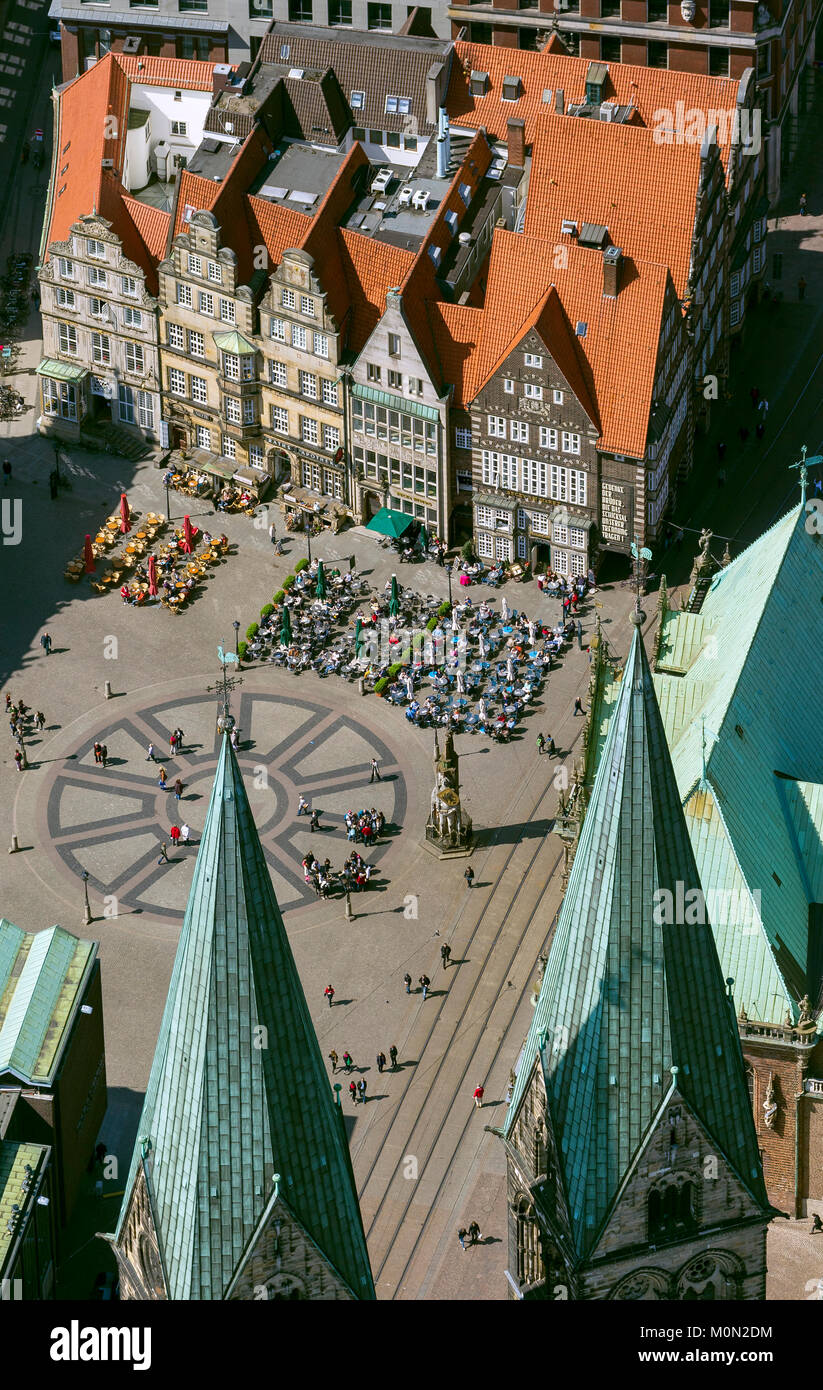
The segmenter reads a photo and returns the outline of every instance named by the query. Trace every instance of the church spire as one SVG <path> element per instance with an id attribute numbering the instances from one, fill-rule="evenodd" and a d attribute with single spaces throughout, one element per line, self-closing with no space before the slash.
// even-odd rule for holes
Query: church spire
<path id="1" fill-rule="evenodd" d="M 230 738 L 227 679 L 221 688 L 221 748 L 215 777 L 117 1231 L 113 1238 L 126 1298 L 212 1299 L 299 1296 L 311 1299 L 374 1299 L 374 1289 L 341 1111 L 334 1100 Z"/>
<path id="2" fill-rule="evenodd" d="M 620 1189 L 659 1120 L 664 1103 L 676 1090 L 761 1212 L 767 1204 L 737 1031 L 725 991 L 710 923 L 700 910 L 702 892 L 640 630 L 641 614 L 634 613 L 635 628 L 617 703 L 600 761 L 505 1128 L 510 1139 L 537 1060 L 544 1079 L 548 1115 L 568 1207 L 569 1238 L 579 1260 L 592 1251 Z"/>

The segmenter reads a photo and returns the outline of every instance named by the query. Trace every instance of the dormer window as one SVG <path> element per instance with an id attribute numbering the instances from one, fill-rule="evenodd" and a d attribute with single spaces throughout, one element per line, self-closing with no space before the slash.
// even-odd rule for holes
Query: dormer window
<path id="1" fill-rule="evenodd" d="M 481 97 L 487 93 L 489 85 L 489 73 L 481 71 L 472 71 L 470 78 L 470 91 L 472 96 Z"/>
<path id="2" fill-rule="evenodd" d="M 505 75 L 503 79 L 502 90 L 502 101 L 517 102 L 520 98 L 522 91 L 520 76 Z"/>
<path id="3" fill-rule="evenodd" d="M 350 106 L 353 111 L 362 110 L 365 105 L 365 91 L 353 91 L 350 96 Z"/>
<path id="4" fill-rule="evenodd" d="M 387 95 L 385 99 L 385 112 L 388 114 L 409 114 L 411 109 L 411 102 L 409 98 L 393 95 Z"/>

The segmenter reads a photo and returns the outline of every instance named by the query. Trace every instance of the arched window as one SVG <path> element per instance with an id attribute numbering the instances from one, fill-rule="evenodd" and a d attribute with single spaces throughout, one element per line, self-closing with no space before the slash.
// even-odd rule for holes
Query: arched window
<path id="1" fill-rule="evenodd" d="M 520 1198 L 515 1208 L 517 1259 L 517 1275 L 519 1284 L 528 1286 L 536 1284 L 545 1279 L 545 1270 L 542 1252 L 540 1231 L 534 1208 L 526 1196 Z"/>
<path id="2" fill-rule="evenodd" d="M 680 1182 L 671 1182 L 651 1190 L 648 1200 L 648 1239 L 650 1244 L 676 1239 L 693 1231 L 697 1224 L 696 1197 L 694 1184 L 687 1179 Z"/>
<path id="3" fill-rule="evenodd" d="M 683 1267 L 677 1278 L 676 1298 L 680 1301 L 716 1301 L 737 1300 L 741 1297 L 742 1280 L 746 1270 L 739 1258 L 727 1251 L 708 1251 L 694 1258 Z"/>

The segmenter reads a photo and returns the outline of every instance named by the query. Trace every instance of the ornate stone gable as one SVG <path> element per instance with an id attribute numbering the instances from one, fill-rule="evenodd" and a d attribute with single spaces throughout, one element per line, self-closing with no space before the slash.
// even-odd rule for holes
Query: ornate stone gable
<path id="1" fill-rule="evenodd" d="M 241 1260 L 225 1298 L 230 1301 L 304 1300 L 319 1301 L 352 1301 L 353 1296 L 338 1273 L 320 1251 L 280 1196 L 275 1196 Z"/>
<path id="2" fill-rule="evenodd" d="M 120 1273 L 120 1296 L 122 1300 L 160 1301 L 168 1298 L 160 1247 L 151 1206 L 145 1168 L 146 1158 L 143 1157 L 138 1168 L 129 1201 L 126 1218 L 119 1240 L 113 1246 Z"/>

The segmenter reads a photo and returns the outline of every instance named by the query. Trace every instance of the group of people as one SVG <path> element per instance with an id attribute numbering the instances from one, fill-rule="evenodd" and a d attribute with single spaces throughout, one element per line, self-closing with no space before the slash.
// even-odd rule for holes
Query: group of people
<path id="1" fill-rule="evenodd" d="M 357 811 L 347 810 L 344 817 L 346 828 L 347 837 L 350 842 L 362 842 L 367 846 L 377 842 L 383 831 L 385 824 L 385 817 L 383 812 L 373 807 L 369 809 L 362 809 Z"/>
<path id="2" fill-rule="evenodd" d="M 317 897 L 327 898 L 335 887 L 340 887 L 343 893 L 364 890 L 368 885 L 375 871 L 373 866 L 366 863 L 357 851 L 352 851 L 339 871 L 334 869 L 328 856 L 322 863 L 310 850 L 302 861 L 304 880 L 307 886 L 313 887 Z"/>
<path id="3" fill-rule="evenodd" d="M 40 711 L 35 712 L 21 699 L 15 702 L 10 694 L 6 693 L 5 699 L 10 731 L 16 744 L 14 759 L 18 771 L 22 772 L 27 765 L 25 754 L 25 736 L 36 730 L 41 733 L 45 728 L 45 715 Z"/>

